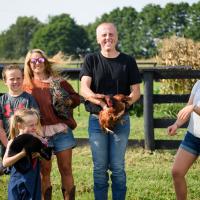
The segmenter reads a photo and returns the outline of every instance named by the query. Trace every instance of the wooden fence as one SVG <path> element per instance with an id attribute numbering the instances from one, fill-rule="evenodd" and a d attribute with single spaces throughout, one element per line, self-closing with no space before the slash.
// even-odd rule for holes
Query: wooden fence
<path id="1" fill-rule="evenodd" d="M 144 140 L 129 140 L 129 145 L 134 146 L 141 146 L 148 150 L 163 149 L 171 149 L 178 148 L 179 144 L 180 144 L 180 140 L 155 140 L 154 133 L 154 128 L 165 128 L 171 124 L 176 120 L 174 119 L 154 119 L 154 115 L 153 104 L 170 103 L 187 103 L 189 96 L 189 94 L 179 95 L 181 94 L 171 95 L 172 94 L 164 95 L 160 94 L 160 95 L 153 93 L 153 85 L 154 81 L 158 81 L 160 79 L 196 79 L 200 78 L 200 70 L 192 70 L 191 67 L 184 66 L 180 66 L 176 67 L 168 66 L 170 67 L 145 67 L 139 69 L 143 80 L 144 86 L 144 93 L 139 101 L 143 104 L 143 108 L 144 112 L 143 114 L 144 120 Z M 62 69 L 62 75 L 68 76 L 73 79 L 78 79 L 80 69 Z M 85 139 L 82 140 L 85 141 Z"/>
<path id="2" fill-rule="evenodd" d="M 163 149 L 172 149 L 177 148 L 180 143 L 180 140 L 155 140 L 154 133 L 154 128 L 165 128 L 169 125 L 173 123 L 176 119 L 154 119 L 153 115 L 154 113 L 153 106 L 154 104 L 169 103 L 183 103 L 188 102 L 189 94 L 185 95 L 175 94 L 177 95 L 159 95 L 153 93 L 153 85 L 154 81 L 161 79 L 196 79 L 200 78 L 200 70 L 192 70 L 191 67 L 182 66 L 174 67 L 171 66 L 167 67 L 142 67 L 139 69 L 143 80 L 144 86 L 144 93 L 139 101 L 143 104 L 143 108 L 144 112 L 143 114 L 144 120 L 144 140 L 129 140 L 129 146 L 141 146 L 148 150 Z M 66 68 L 61 70 L 61 74 L 68 77 L 72 79 L 79 79 L 80 68 Z M 78 142 L 80 145 L 84 144 L 88 142 L 88 138 L 80 138 Z M 79 87 L 79 84 L 76 85 Z M 0 70 L 1 72 L 1 67 Z"/>

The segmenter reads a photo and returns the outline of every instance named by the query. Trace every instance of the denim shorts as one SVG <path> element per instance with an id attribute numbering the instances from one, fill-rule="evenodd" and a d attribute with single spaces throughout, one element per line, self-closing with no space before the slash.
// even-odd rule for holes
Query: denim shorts
<path id="1" fill-rule="evenodd" d="M 200 155 L 200 138 L 199 138 L 195 136 L 189 132 L 187 130 L 187 132 L 183 140 L 180 145 L 180 147 L 188 152 L 189 152 L 195 155 L 196 156 Z"/>
<path id="2" fill-rule="evenodd" d="M 76 142 L 71 129 L 69 128 L 68 127 L 67 132 L 61 132 L 54 135 L 48 138 L 48 146 L 53 148 L 53 150 L 55 153 L 66 150 L 66 149 L 70 149 L 75 147 L 76 146 Z"/>

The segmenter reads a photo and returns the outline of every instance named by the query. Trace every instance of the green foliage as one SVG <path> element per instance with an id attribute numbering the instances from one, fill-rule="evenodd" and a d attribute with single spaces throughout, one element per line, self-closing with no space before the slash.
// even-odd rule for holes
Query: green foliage
<path id="1" fill-rule="evenodd" d="M 193 4 L 189 9 L 189 14 L 187 18 L 188 24 L 187 28 L 186 26 L 184 32 L 185 37 L 190 38 L 191 38 L 196 41 L 200 41 L 200 31 L 199 33 L 200 27 L 200 22 L 199 18 L 200 14 L 200 1 L 198 2 Z"/>
<path id="2" fill-rule="evenodd" d="M 187 26 L 188 26 L 187 22 L 189 19 L 189 4 L 187 3 L 182 3 L 176 4 L 172 3 L 168 3 L 162 11 L 161 14 L 161 27 L 165 37 L 174 35 L 174 34 L 178 36 L 184 36 L 184 31 Z"/>
<path id="3" fill-rule="evenodd" d="M 35 18 L 33 17 L 18 17 L 16 23 L 10 26 L 9 30 L 8 30 L 4 32 L 0 35 L 0 57 L 3 58 L 13 59 L 14 58 L 19 58 L 26 55 L 27 52 L 29 47 L 30 40 L 32 39 L 33 35 L 37 29 L 43 25 Z"/>
<path id="4" fill-rule="evenodd" d="M 80 26 L 76 25 L 75 21 L 67 14 L 60 14 L 62 15 L 54 16 L 49 18 L 49 23 L 44 26 L 41 28 L 35 33 L 33 38 L 31 42 L 31 47 L 34 48 L 40 48 L 44 50 L 48 55 L 54 55 L 60 51 L 68 55 L 74 55 L 78 56 L 80 54 L 84 53 L 84 52 L 88 45 L 88 42 L 87 35 L 84 29 Z"/>
<path id="5" fill-rule="evenodd" d="M 188 3 L 182 3 L 178 4 L 168 3 L 165 8 L 162 8 L 158 5 L 153 4 L 149 4 L 144 7 L 140 13 L 137 13 L 135 9 L 131 7 L 125 7 L 121 9 L 118 8 L 108 13 L 103 14 L 101 17 L 97 18 L 95 22 L 90 24 L 86 28 L 90 43 L 90 51 L 95 51 L 99 48 L 96 42 L 96 38 L 95 31 L 98 24 L 102 22 L 113 22 L 116 26 L 118 30 L 119 36 L 119 40 L 118 47 L 120 50 L 132 55 L 135 55 L 137 58 L 146 57 L 146 58 L 154 56 L 157 54 L 157 44 L 160 39 L 173 35 L 183 36 L 187 31 L 187 35 L 191 38 L 193 38 L 193 33 L 189 34 L 190 26 L 194 28 L 199 26 L 193 26 L 191 19 L 194 19 L 197 25 L 199 23 L 198 18 L 198 4 L 193 5 L 195 8 L 192 14 Z M 199 31 L 196 31 L 195 35 L 198 37 L 199 35 Z"/>
<path id="6" fill-rule="evenodd" d="M 60 51 L 68 55 L 73 55 L 76 57 L 85 55 L 85 53 L 99 50 L 99 46 L 96 42 L 96 27 L 102 22 L 113 22 L 117 27 L 119 35 L 119 41 L 118 46 L 119 50 L 135 56 L 137 58 L 149 58 L 155 56 L 158 50 L 158 42 L 162 39 L 174 35 L 193 39 L 195 41 L 200 41 L 200 25 L 199 21 L 200 9 L 200 1 L 191 5 L 182 2 L 178 4 L 169 3 L 163 8 L 155 4 L 148 4 L 139 12 L 136 11 L 134 7 L 117 8 L 108 13 L 105 13 L 93 22 L 85 26 L 78 26 L 75 22 L 68 14 L 62 14 L 55 16 L 51 16 L 46 24 L 40 23 L 36 18 L 30 17 L 19 17 L 16 22 L 16 23 L 9 27 L 9 29 L 0 34 L 0 58 L 8 58 L 10 59 L 23 57 L 29 48 L 41 48 L 51 56 L 56 54 Z"/>
<path id="7" fill-rule="evenodd" d="M 155 112 L 154 117 L 157 118 L 161 118 L 176 119 L 177 117 L 178 112 L 186 105 L 182 103 L 176 104 L 177 103 L 172 103 L 170 104 L 154 104 L 154 114 Z"/>
<path id="8" fill-rule="evenodd" d="M 139 14 L 137 22 L 137 26 L 141 27 L 137 29 L 136 38 L 136 43 L 134 44 L 137 48 L 137 55 L 140 55 L 140 57 L 151 57 L 156 54 L 157 50 L 156 49 L 157 42 L 156 44 L 158 38 L 161 38 L 164 33 L 162 32 L 161 27 L 161 17 L 160 19 L 162 9 L 159 5 L 147 4 L 149 5 L 145 6 Z"/>
<path id="9" fill-rule="evenodd" d="M 140 103 L 136 103 L 133 105 L 133 109 L 130 111 L 130 115 L 137 116 L 135 117 L 139 117 L 143 116 L 143 105 Z"/>

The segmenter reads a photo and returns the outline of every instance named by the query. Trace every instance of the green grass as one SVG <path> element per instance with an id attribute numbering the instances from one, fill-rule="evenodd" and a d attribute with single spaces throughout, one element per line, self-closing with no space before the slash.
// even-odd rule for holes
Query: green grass
<path id="1" fill-rule="evenodd" d="M 128 188 L 127 195 L 127 200 L 174 200 L 175 196 L 170 171 L 176 150 L 170 151 L 169 150 L 161 151 L 156 150 L 152 153 L 150 153 L 141 148 L 131 148 L 129 147 L 126 154 L 127 187 Z M 73 150 L 73 169 L 74 177 L 77 188 L 76 200 L 94 200 L 93 193 L 92 162 L 91 153 L 89 147 L 78 147 Z M 200 178 L 199 167 L 199 160 L 193 166 L 187 176 L 189 197 L 190 200 L 198 200 L 200 196 L 199 183 Z M 88 137 L 87 131 L 88 123 L 88 114 L 85 110 L 83 104 L 74 110 L 74 115 L 78 125 L 74 132 L 76 138 L 80 137 L 84 138 Z M 143 117 L 139 117 L 131 116 L 131 130 L 130 139 L 144 139 Z M 52 174 L 53 194 L 53 200 L 58 200 L 62 199 L 61 192 L 60 177 L 54 158 Z M 178 136 L 170 137 L 166 134 L 166 129 L 155 129 L 155 139 L 181 139 L 186 129 L 180 129 Z M 8 176 L 2 176 L 0 179 L 0 200 L 7 200 L 7 192 Z M 70 81 L 74 88 L 78 91 L 77 81 Z M 0 92 L 8 91 L 7 90 L 0 81 Z M 109 192 L 109 199 L 111 199 L 111 192 Z"/>
<path id="2" fill-rule="evenodd" d="M 128 148 L 126 155 L 127 189 L 127 200 L 174 200 L 175 196 L 173 187 L 172 183 L 171 172 L 170 172 L 174 156 L 175 151 L 157 151 L 150 153 L 140 148 L 135 149 L 131 148 Z M 93 189 L 92 166 L 92 162 L 90 150 L 88 147 L 78 147 L 73 150 L 73 171 L 74 175 L 75 183 L 77 187 L 76 200 L 93 200 Z M 199 200 L 200 195 L 199 184 L 200 177 L 199 168 L 199 161 L 197 161 L 190 170 L 187 176 L 188 188 L 188 199 L 193 200 Z M 57 168 L 56 163 L 54 158 L 53 165 L 52 176 L 53 190 L 53 200 L 60 200 L 62 199 L 60 187 L 60 177 Z M 1 187 L 0 188 L 0 200 L 7 200 L 7 188 L 8 176 L 2 176 L 0 180 Z M 111 195 L 109 191 L 109 199 L 111 199 Z"/>
<path id="3" fill-rule="evenodd" d="M 7 92 L 8 88 L 7 90 L 7 87 L 1 79 L 0 81 L 0 93 L 4 93 Z"/>

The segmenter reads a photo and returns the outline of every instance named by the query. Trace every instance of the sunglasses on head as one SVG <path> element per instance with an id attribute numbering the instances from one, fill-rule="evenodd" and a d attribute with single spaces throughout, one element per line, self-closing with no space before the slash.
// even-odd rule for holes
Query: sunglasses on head
<path id="1" fill-rule="evenodd" d="M 30 59 L 30 63 L 36 64 L 37 63 L 44 63 L 45 61 L 46 60 L 42 57 L 38 58 L 32 58 Z"/>

